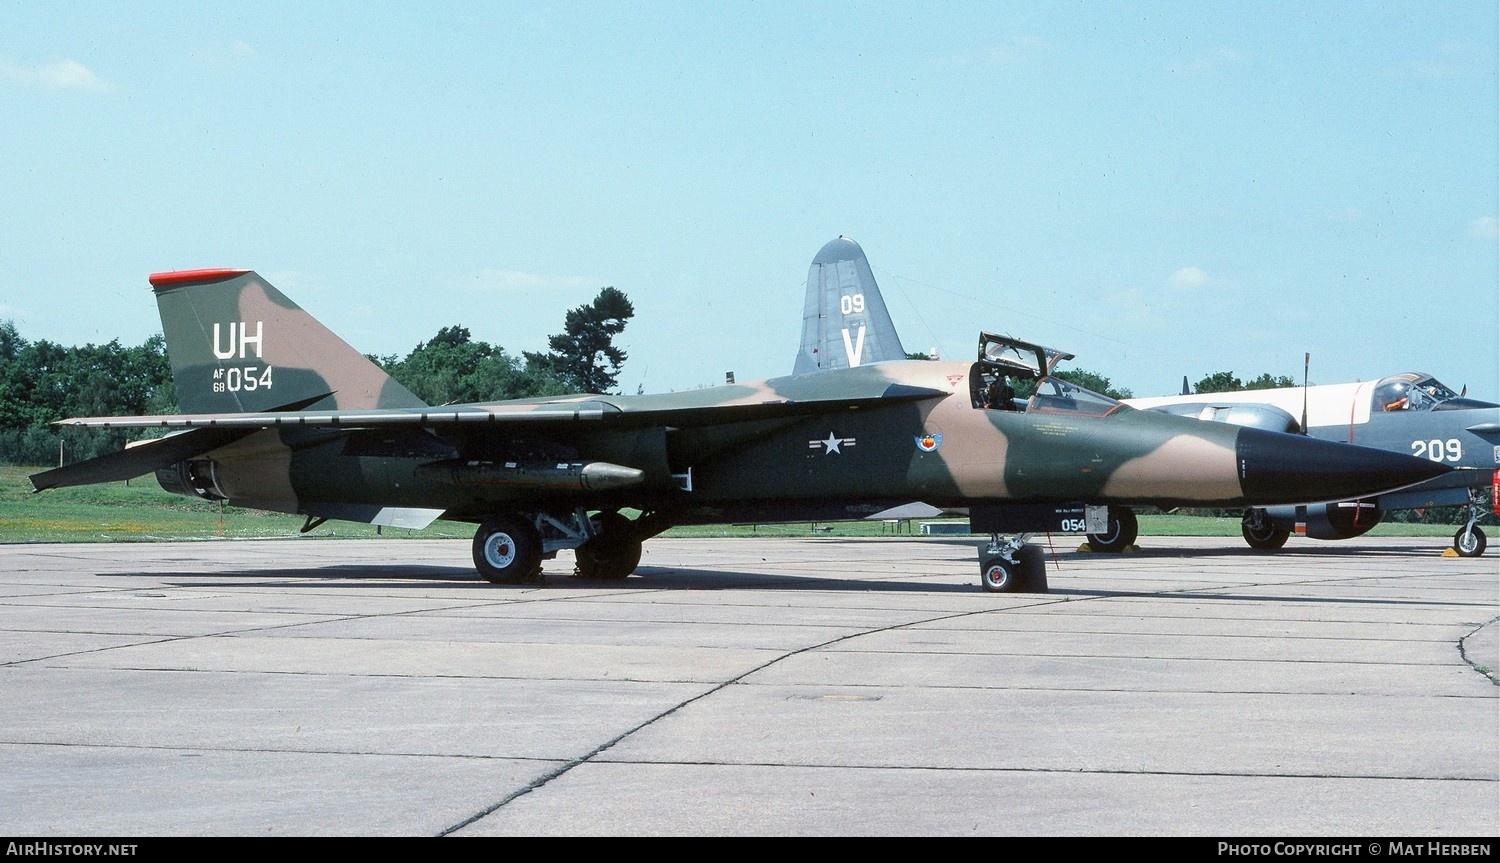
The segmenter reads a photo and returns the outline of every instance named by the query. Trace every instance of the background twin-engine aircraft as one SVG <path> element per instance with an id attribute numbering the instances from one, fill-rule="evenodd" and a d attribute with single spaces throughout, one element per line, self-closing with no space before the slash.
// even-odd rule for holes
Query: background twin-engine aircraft
<path id="1" fill-rule="evenodd" d="M 639 563 L 643 540 L 677 524 L 856 519 L 910 501 L 968 510 L 975 528 L 996 534 L 980 553 L 982 585 L 992 591 L 1047 590 L 1040 549 L 1025 544 L 1025 532 L 1049 529 L 1058 507 L 1165 506 L 1259 507 L 1365 497 L 1448 473 L 1448 466 L 1425 459 L 1283 433 L 1137 410 L 1051 376 L 1053 364 L 1069 355 L 983 333 L 976 359 L 960 362 L 906 361 L 871 280 L 862 304 L 840 292 L 838 332 L 809 321 L 824 359 L 831 340 L 845 361 L 772 380 L 668 394 L 623 396 L 599 394 L 429 407 L 251 270 L 194 270 L 152 275 L 182 415 L 79 418 L 63 422 L 92 427 L 162 427 L 172 433 L 111 454 L 32 476 L 35 489 L 126 479 L 154 471 L 166 490 L 240 506 L 305 515 L 307 531 L 327 518 L 420 528 L 439 518 L 477 524 L 472 555 L 481 577 L 494 582 L 535 579 L 542 559 L 571 548 L 583 577 L 613 579 L 627 577 Z M 860 284 L 869 269 L 859 260 L 829 260 L 830 285 Z M 1033 393 L 1027 401 L 999 397 L 1011 380 Z M 870 364 L 874 348 L 897 361 Z"/>
<path id="2" fill-rule="evenodd" d="M 1491 488 L 1494 512 L 1500 515 L 1500 405 L 1464 397 L 1425 373 L 1407 372 L 1366 382 L 1195 395 L 1174 396 L 1125 399 L 1125 403 L 1137 408 L 1404 453 L 1462 468 L 1409 488 L 1352 500 L 1306 502 L 1247 508 L 1242 529 L 1247 544 L 1266 551 L 1282 547 L 1292 532 L 1316 539 L 1346 539 L 1364 534 L 1391 511 L 1460 505 L 1468 508 L 1465 523 L 1454 536 L 1453 547 L 1463 557 L 1483 553 L 1487 539 L 1477 523 L 1486 513 L 1483 490 Z M 809 270 L 802 342 L 796 362 L 796 370 L 831 369 L 906 358 L 867 260 L 857 242 L 840 236 L 820 249 Z M 1099 551 L 1120 551 L 1136 540 L 1136 519 L 1129 507 L 1111 506 L 1087 533 L 1091 547 Z M 1046 529 L 1056 532 L 1077 532 L 1076 509 L 1059 506 Z"/>

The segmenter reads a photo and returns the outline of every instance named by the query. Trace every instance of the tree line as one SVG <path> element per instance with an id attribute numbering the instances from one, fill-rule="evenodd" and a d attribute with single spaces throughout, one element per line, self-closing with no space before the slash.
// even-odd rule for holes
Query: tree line
<path id="1" fill-rule="evenodd" d="M 161 433 L 157 430 L 100 430 L 57 427 L 51 423 L 70 417 L 172 414 L 179 411 L 164 339 L 159 333 L 137 346 L 125 346 L 115 339 L 106 344 L 66 347 L 47 340 L 30 341 L 23 337 L 11 320 L 0 321 L 0 462 L 21 465 L 69 463 L 117 451 L 129 441 Z M 562 333 L 550 336 L 548 351 L 514 354 L 475 338 L 465 326 L 446 326 L 404 356 L 368 356 L 428 404 L 488 401 L 583 392 L 604 393 L 612 390 L 627 353 L 614 342 L 635 312 L 624 292 L 605 286 L 592 302 L 567 311 Z"/>
<path id="2" fill-rule="evenodd" d="M 21 336 L 12 321 L 0 321 L 0 459 L 10 464 L 57 464 L 62 452 L 72 461 L 118 450 L 129 438 L 124 431 L 96 432 L 82 429 L 53 427 L 51 423 L 67 417 L 167 413 L 177 410 L 163 336 L 154 334 L 139 346 L 128 347 L 115 340 L 105 344 L 67 347 L 45 340 L 31 342 Z"/>
<path id="3" fill-rule="evenodd" d="M 613 342 L 634 315 L 633 306 L 624 293 L 613 287 L 604 287 L 590 304 L 580 306 L 566 313 L 563 333 L 550 336 L 548 352 L 524 352 L 516 357 L 500 346 L 473 339 L 468 328 L 456 325 L 442 328 L 433 338 L 417 345 L 407 356 L 368 356 L 373 361 L 428 404 L 469 403 L 579 393 L 607 393 L 616 386 L 619 370 L 628 354 Z"/>

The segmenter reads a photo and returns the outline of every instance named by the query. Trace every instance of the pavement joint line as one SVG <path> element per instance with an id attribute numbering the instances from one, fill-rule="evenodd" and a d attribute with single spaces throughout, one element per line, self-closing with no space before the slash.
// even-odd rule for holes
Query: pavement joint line
<path id="1" fill-rule="evenodd" d="M 814 651 L 842 642 L 878 633 L 903 629 L 922 624 L 927 624 L 988 613 L 996 609 L 980 610 L 941 614 L 918 621 L 909 621 L 850 633 L 783 653 L 717 684 L 698 694 L 666 709 L 630 728 L 578 758 L 573 759 L 460 821 L 439 832 L 438 836 L 447 836 L 494 813 L 516 799 L 542 787 L 579 766 L 589 762 L 639 731 L 693 704 L 736 684 L 757 673 L 795 656 Z M 1062 600 L 1043 600 L 1039 605 Z"/>

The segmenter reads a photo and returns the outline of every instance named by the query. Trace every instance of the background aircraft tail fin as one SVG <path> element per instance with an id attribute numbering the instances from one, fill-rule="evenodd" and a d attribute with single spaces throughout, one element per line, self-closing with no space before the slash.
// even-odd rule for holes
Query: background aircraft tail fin
<path id="1" fill-rule="evenodd" d="M 808 274 L 803 320 L 802 339 L 793 374 L 799 374 L 826 369 L 844 368 L 892 360 L 904 360 L 906 356 L 864 253 L 854 240 L 841 236 L 825 245 L 814 258 Z"/>
<path id="2" fill-rule="evenodd" d="M 149 278 L 155 292 L 180 409 L 187 413 L 234 413 L 285 410 L 294 404 L 320 410 L 421 407 L 422 401 L 253 271 L 217 269 L 156 273 Z"/>

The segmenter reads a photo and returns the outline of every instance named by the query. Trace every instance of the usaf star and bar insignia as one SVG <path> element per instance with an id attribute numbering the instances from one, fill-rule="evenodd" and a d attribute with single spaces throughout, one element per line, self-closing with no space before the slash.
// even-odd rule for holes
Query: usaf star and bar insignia
<path id="1" fill-rule="evenodd" d="M 845 438 L 838 436 L 831 431 L 826 439 L 815 439 L 808 442 L 809 449 L 823 448 L 823 454 L 842 454 L 842 447 L 853 447 L 857 440 L 851 437 Z"/>

